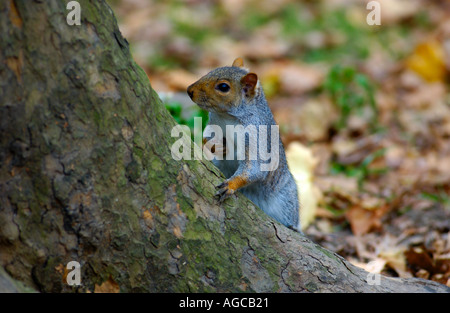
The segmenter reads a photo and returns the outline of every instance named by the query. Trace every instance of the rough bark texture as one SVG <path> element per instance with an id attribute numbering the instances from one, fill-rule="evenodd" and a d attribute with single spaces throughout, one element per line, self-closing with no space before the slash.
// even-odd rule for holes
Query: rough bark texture
<path id="1" fill-rule="evenodd" d="M 11 277 L 41 292 L 92 291 L 98 288 L 128 292 L 216 291 L 229 292 L 251 291 L 290 292 L 375 292 L 450 291 L 445 286 L 426 280 L 381 278 L 381 285 L 368 285 L 366 272 L 353 266 L 337 255 L 323 248 L 272 220 L 241 195 L 228 200 L 220 207 L 213 198 L 215 187 L 222 180 L 220 172 L 208 161 L 175 161 L 170 155 L 170 147 L 177 138 L 171 138 L 170 131 L 175 124 L 151 87 L 145 74 L 132 60 L 127 42 L 122 38 L 111 10 L 104 1 L 81 1 L 81 26 L 69 26 L 66 22 L 66 1 L 9 0 L 0 2 L 0 145 L 0 261 L 5 271 L 0 271 L 0 281 L 11 281 Z M 73 259 L 81 264 L 81 286 L 68 286 L 64 279 L 66 264 Z"/>

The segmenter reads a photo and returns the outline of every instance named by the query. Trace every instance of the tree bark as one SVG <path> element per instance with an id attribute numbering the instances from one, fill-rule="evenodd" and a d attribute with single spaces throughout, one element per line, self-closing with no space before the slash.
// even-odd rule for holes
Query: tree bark
<path id="1" fill-rule="evenodd" d="M 382 277 L 379 284 L 370 284 L 368 273 L 352 265 L 336 254 L 325 249 L 274 221 L 240 194 L 220 205 L 214 199 L 215 188 L 224 178 L 209 161 L 177 161 L 172 158 L 170 148 L 177 138 L 171 138 L 171 129 L 176 125 L 149 84 L 146 74 L 132 59 L 127 41 L 122 37 L 111 9 L 104 1 L 79 1 L 81 8 L 81 25 L 68 26 L 66 1 L 9 0 L 0 2 L 0 104 L 0 262 L 9 276 L 41 292 L 82 292 L 103 290 L 129 292 L 235 292 L 245 291 L 266 292 L 407 292 L 450 291 L 445 285 L 418 279 L 398 279 Z M 68 273 L 66 263 L 77 260 L 81 266 L 81 286 L 69 286 L 65 278 Z"/>

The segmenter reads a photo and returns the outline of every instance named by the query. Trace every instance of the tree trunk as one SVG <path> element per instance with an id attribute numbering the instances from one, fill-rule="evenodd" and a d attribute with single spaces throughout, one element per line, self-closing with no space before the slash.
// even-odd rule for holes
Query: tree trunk
<path id="1" fill-rule="evenodd" d="M 443 284 L 417 279 L 397 279 L 382 277 L 378 284 L 369 284 L 372 280 L 368 273 L 350 264 L 341 257 L 325 249 L 274 221 L 240 194 L 220 205 L 214 200 L 215 187 L 224 179 L 219 172 L 209 161 L 176 161 L 171 157 L 170 148 L 177 138 L 169 136 L 175 123 L 151 87 L 144 72 L 132 59 L 127 42 L 121 35 L 111 9 L 104 1 L 79 1 L 81 8 L 81 25 L 68 26 L 66 1 L 9 0 L 0 2 L 0 66 L 0 163 L 0 261 L 8 276 L 42 292 L 93 291 L 101 290 L 131 292 L 237 292 L 241 291 L 274 292 L 326 291 L 339 292 L 373 292 L 450 291 Z M 81 285 L 68 286 L 66 264 L 72 260 L 80 263 Z"/>

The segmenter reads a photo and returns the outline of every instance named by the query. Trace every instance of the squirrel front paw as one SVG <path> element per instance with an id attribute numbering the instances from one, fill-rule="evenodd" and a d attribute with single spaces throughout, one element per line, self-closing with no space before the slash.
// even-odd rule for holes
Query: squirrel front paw
<path id="1" fill-rule="evenodd" d="M 215 187 L 219 190 L 217 192 L 215 195 L 218 199 L 220 203 L 221 203 L 230 196 L 235 193 L 235 191 L 242 187 L 247 186 L 248 182 L 247 176 L 241 175 L 237 175 L 239 176 L 233 176 L 232 178 L 228 179 L 221 184 Z"/>
<path id="2" fill-rule="evenodd" d="M 234 194 L 235 190 L 231 189 L 228 182 L 226 181 L 221 184 L 215 187 L 218 190 L 215 196 L 218 199 L 219 203 L 223 203 L 222 202 L 233 194 Z"/>

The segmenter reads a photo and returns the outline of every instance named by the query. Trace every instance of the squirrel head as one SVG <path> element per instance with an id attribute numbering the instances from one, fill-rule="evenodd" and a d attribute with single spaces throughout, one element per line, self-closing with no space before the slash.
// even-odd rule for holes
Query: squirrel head
<path id="1" fill-rule="evenodd" d="M 233 63 L 231 67 L 223 67 L 215 69 L 204 76 L 187 88 L 187 92 L 191 99 L 202 108 L 208 111 L 223 113 L 227 112 L 231 109 L 238 106 L 251 103 L 254 98 L 259 94 L 261 88 L 256 74 L 248 71 L 244 66 L 242 58 L 237 58 Z"/>

